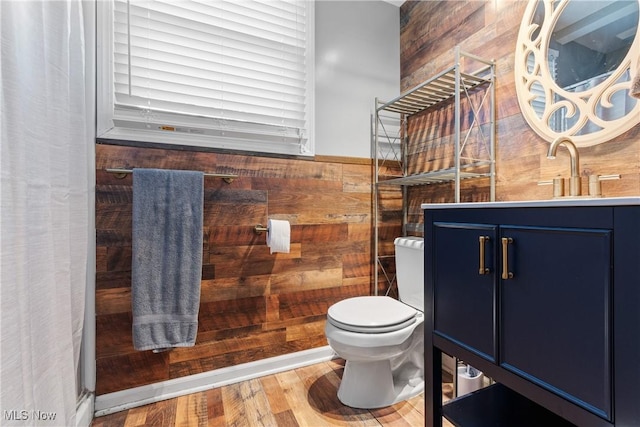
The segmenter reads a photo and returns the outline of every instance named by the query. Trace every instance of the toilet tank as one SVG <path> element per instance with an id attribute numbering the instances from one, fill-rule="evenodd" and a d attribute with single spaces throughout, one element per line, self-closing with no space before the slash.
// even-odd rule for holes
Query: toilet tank
<path id="1" fill-rule="evenodd" d="M 399 237 L 394 240 L 395 247 L 396 277 L 400 301 L 413 307 L 420 311 L 424 312 L 424 239 L 421 237 Z"/>

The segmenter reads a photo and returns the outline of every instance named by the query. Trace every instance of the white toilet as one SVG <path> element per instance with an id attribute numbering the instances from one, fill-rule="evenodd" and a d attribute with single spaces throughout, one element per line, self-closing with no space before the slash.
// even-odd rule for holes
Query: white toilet
<path id="1" fill-rule="evenodd" d="M 410 398 L 424 391 L 424 258 L 423 239 L 416 237 L 402 237 L 395 240 L 396 275 L 399 293 L 399 300 L 384 296 L 367 296 L 350 298 L 329 306 L 325 331 L 329 345 L 346 363 L 338 394 L 339 400 L 347 406 L 366 409 L 384 407 Z"/>

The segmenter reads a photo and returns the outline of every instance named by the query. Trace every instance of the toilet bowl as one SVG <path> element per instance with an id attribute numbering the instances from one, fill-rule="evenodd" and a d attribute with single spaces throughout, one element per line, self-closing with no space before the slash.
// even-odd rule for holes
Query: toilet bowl
<path id="1" fill-rule="evenodd" d="M 399 300 L 384 296 L 366 296 L 349 298 L 332 305 L 328 310 L 325 332 L 329 344 L 336 354 L 346 360 L 344 372 L 338 392 L 338 398 L 345 405 L 356 408 L 368 409 L 388 406 L 415 396 L 424 391 L 424 340 L 423 239 L 415 237 L 396 238 L 396 274 L 399 293 Z"/>

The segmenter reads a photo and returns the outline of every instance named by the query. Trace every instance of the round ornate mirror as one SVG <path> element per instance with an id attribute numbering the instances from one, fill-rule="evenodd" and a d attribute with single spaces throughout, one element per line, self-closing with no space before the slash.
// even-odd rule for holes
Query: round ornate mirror
<path id="1" fill-rule="evenodd" d="M 589 146 L 605 142 L 627 131 L 640 122 L 640 101 L 630 96 L 632 74 L 640 56 L 640 38 L 638 30 L 640 0 L 529 0 L 519 32 L 515 56 L 515 77 L 518 100 L 522 112 L 529 125 L 542 137 L 549 141 L 561 136 L 569 136 L 577 146 Z"/>

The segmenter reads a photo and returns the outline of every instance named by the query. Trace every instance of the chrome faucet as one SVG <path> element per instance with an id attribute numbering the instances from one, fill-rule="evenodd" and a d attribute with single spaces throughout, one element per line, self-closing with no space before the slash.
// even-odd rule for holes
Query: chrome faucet
<path id="1" fill-rule="evenodd" d="M 555 139 L 550 146 L 546 157 L 550 159 L 555 159 L 558 146 L 564 144 L 568 149 L 570 156 L 571 166 L 570 189 L 570 196 L 581 196 L 581 179 L 579 173 L 579 154 L 577 149 L 571 139 L 565 136 L 562 136 Z"/>

